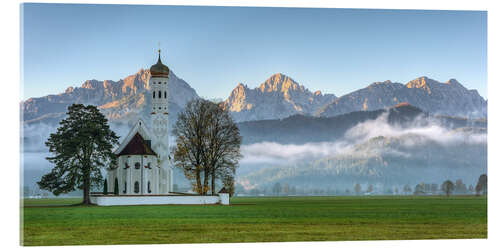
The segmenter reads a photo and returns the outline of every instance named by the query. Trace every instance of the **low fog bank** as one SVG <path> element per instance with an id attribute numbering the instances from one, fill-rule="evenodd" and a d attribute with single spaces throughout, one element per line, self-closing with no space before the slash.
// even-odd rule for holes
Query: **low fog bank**
<path id="1" fill-rule="evenodd" d="M 311 189 L 321 187 L 335 189 L 351 188 L 356 183 L 383 185 L 414 185 L 421 182 L 429 182 L 441 184 L 445 179 L 461 179 L 472 185 L 482 173 L 487 173 L 487 134 L 484 128 L 465 128 L 453 129 L 430 117 L 419 117 L 403 126 L 389 123 L 387 112 L 374 119 L 359 123 L 348 130 L 340 140 L 300 144 L 282 144 L 275 142 L 262 142 L 242 146 L 243 157 L 239 171 L 238 183 L 245 189 L 267 188 L 280 181 Z"/>

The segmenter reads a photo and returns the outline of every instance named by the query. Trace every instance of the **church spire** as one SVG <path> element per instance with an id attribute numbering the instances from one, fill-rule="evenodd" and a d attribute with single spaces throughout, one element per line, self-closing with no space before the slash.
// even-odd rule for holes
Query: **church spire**
<path id="1" fill-rule="evenodd" d="M 159 45 L 158 50 L 158 60 L 156 64 L 152 66 L 151 66 L 150 70 L 151 76 L 156 77 L 168 77 L 169 73 L 169 68 L 161 62 L 161 50 Z"/>

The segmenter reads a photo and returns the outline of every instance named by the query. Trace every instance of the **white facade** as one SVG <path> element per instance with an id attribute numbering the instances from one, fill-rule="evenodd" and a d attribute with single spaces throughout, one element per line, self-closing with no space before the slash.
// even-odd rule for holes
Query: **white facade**
<path id="1" fill-rule="evenodd" d="M 154 149 L 140 154 L 135 154 L 129 150 L 142 144 L 147 144 L 143 147 L 148 147 L 152 137 L 142 120 L 139 120 L 115 152 L 118 156 L 117 166 L 107 169 L 108 193 L 114 193 L 116 182 L 118 185 L 118 195 L 151 195 L 166 194 L 166 181 L 162 182 L 162 177 L 167 175 L 159 163 L 159 157 Z"/>
<path id="2" fill-rule="evenodd" d="M 127 196 L 91 196 L 91 202 L 100 206 L 132 205 L 152 205 L 175 204 L 193 205 L 198 204 L 204 205 L 209 204 L 216 204 L 229 205 L 229 195 L 225 193 L 214 196 L 185 195 L 164 195 L 156 196 L 152 195 L 148 196 L 137 196 L 133 195 Z"/>
<path id="3" fill-rule="evenodd" d="M 152 147 L 158 155 L 159 165 L 164 171 L 162 178 L 160 177 L 161 193 L 167 193 L 173 191 L 173 170 L 169 163 L 168 122 L 168 77 L 158 76 L 160 77 L 152 76 L 149 81 L 150 90 L 152 103 L 151 118 L 153 138 L 152 141 Z"/>
<path id="4" fill-rule="evenodd" d="M 151 119 L 152 129 L 148 129 L 143 121 L 139 120 L 115 152 L 118 156 L 118 164 L 108 169 L 107 175 L 108 189 L 108 193 L 114 193 L 116 182 L 118 185 L 119 195 L 149 195 L 168 194 L 173 191 L 173 170 L 169 160 L 168 125 L 168 89 L 169 71 L 168 67 L 162 64 L 161 59 L 159 54 L 158 62 L 150 68 L 151 76 L 149 82 L 150 89 L 149 93 L 152 101 Z"/>

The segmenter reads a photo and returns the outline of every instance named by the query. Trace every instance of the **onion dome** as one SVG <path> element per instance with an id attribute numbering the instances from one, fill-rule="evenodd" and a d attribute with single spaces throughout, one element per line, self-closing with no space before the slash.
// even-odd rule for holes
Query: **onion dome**
<path id="1" fill-rule="evenodd" d="M 161 59 L 160 54 L 161 50 L 158 50 L 159 54 L 158 60 L 156 64 L 152 66 L 151 65 L 150 72 L 152 77 L 168 77 L 169 73 L 169 68 L 161 62 Z"/>

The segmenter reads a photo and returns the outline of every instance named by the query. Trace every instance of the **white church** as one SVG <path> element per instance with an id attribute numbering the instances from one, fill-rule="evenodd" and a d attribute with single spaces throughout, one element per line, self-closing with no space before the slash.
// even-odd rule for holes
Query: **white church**
<path id="1" fill-rule="evenodd" d="M 151 76 L 149 82 L 152 103 L 150 112 L 152 128 L 150 130 L 140 118 L 116 150 L 115 153 L 118 157 L 117 165 L 107 169 L 108 195 L 91 195 L 91 202 L 101 206 L 118 205 L 176 204 L 229 204 L 229 195 L 223 192 L 216 196 L 207 196 L 173 193 L 173 167 L 170 162 L 169 155 L 168 132 L 168 92 L 169 68 L 161 62 L 161 51 L 158 49 L 158 62 L 149 68 Z M 115 185 L 118 185 L 118 195 L 114 194 Z"/>

